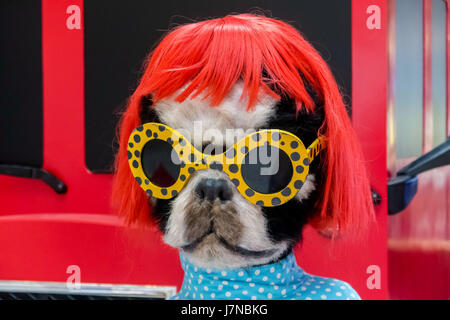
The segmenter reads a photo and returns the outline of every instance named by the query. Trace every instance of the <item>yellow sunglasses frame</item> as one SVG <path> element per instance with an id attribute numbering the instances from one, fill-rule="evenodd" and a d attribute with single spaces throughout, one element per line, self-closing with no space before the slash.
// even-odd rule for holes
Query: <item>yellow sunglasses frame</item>
<path id="1" fill-rule="evenodd" d="M 131 171 L 136 180 L 144 191 L 150 196 L 161 199 L 169 199 L 175 197 L 183 188 L 189 180 L 190 176 L 196 171 L 210 168 L 222 171 L 227 174 L 242 196 L 255 205 L 270 207 L 281 205 L 292 199 L 304 183 L 309 171 L 309 165 L 324 147 L 324 140 L 319 136 L 307 149 L 298 137 L 289 132 L 277 129 L 265 129 L 247 135 L 226 151 L 217 155 L 204 154 L 196 149 L 181 133 L 170 127 L 160 123 L 145 123 L 134 130 L 130 135 L 127 148 L 128 160 Z M 270 194 L 259 193 L 248 186 L 242 176 L 241 167 L 247 153 L 267 143 L 282 150 L 289 156 L 293 167 L 292 178 L 286 187 L 278 192 Z M 161 187 L 153 184 L 144 172 L 141 160 L 143 149 L 146 143 L 156 139 L 163 140 L 172 145 L 181 162 L 179 175 L 177 181 L 169 187 Z"/>

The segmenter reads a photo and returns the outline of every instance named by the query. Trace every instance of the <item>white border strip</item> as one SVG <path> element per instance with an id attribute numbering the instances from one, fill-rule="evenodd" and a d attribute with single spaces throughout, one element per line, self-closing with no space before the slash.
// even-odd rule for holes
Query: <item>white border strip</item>
<path id="1" fill-rule="evenodd" d="M 143 285 L 109 284 L 85 283 L 81 283 L 79 288 L 69 288 L 65 282 L 49 282 L 27 281 L 0 281 L 0 292 L 25 293 L 61 294 L 76 295 L 91 295 L 104 296 L 146 298 L 152 298 L 167 299 L 176 294 L 176 286 Z"/>

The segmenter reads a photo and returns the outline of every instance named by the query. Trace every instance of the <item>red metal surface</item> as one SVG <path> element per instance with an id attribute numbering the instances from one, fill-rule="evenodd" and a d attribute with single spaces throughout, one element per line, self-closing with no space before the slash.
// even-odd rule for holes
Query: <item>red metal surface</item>
<path id="1" fill-rule="evenodd" d="M 58 195 L 41 182 L 0 176 L 0 249 L 3 258 L 0 264 L 0 279 L 17 280 L 39 280 L 66 281 L 66 268 L 70 265 L 79 265 L 82 273 L 80 281 L 119 283 L 180 285 L 182 274 L 176 251 L 162 244 L 159 234 L 152 230 L 140 230 L 124 228 L 114 216 L 109 207 L 111 175 L 98 175 L 90 173 L 84 165 L 83 30 L 67 30 L 66 25 L 66 8 L 70 5 L 78 5 L 83 10 L 83 2 L 79 0 L 43 0 L 44 132 L 44 168 L 54 173 L 67 183 L 69 189 L 67 195 Z M 315 274 L 338 278 L 349 282 L 364 299 L 383 299 L 387 297 L 386 200 L 386 85 L 387 71 L 386 32 L 387 4 L 385 0 L 371 1 L 360 0 L 352 2 L 353 76 L 353 122 L 362 142 L 373 186 L 383 196 L 383 202 L 377 209 L 377 225 L 372 225 L 366 237 L 355 241 L 340 239 L 332 242 L 319 235 L 309 227 L 305 232 L 304 242 L 297 252 L 298 261 L 307 271 Z M 374 3 L 380 7 L 381 29 L 369 30 L 366 25 L 367 8 Z M 370 266 L 380 267 L 381 288 L 368 289 L 367 281 L 370 276 L 367 271 Z"/>
<path id="2" fill-rule="evenodd" d="M 114 216 L 102 214 L 44 214 L 11 215 L 0 217 L 0 238 L 2 257 L 0 264 L 0 280 L 9 280 L 66 281 L 70 274 L 66 273 L 68 265 L 76 265 L 80 267 L 81 282 L 131 284 L 176 285 L 182 278 L 182 271 L 178 260 L 176 251 L 162 243 L 157 233 L 123 227 L 120 220 Z"/>
<path id="3" fill-rule="evenodd" d="M 387 242 L 387 193 L 386 154 L 386 119 L 388 64 L 387 41 L 387 16 L 388 2 L 384 0 L 379 1 L 355 0 L 352 3 L 352 36 L 353 76 L 352 117 L 354 126 L 360 138 L 367 163 L 372 186 L 382 197 L 382 203 L 376 207 L 377 224 L 370 230 L 368 243 L 361 243 L 358 254 L 356 251 L 354 257 L 363 256 L 366 260 L 366 266 L 370 264 L 379 266 L 381 271 L 381 287 L 377 289 L 365 289 L 367 297 L 381 299 L 388 298 Z M 380 16 L 381 22 L 380 29 L 368 29 L 366 24 L 369 14 L 366 9 L 372 5 L 377 5 L 380 9 Z"/>

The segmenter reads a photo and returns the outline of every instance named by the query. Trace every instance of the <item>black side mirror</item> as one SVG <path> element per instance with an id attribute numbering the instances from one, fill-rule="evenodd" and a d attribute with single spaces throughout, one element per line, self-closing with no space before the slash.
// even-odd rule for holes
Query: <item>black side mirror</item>
<path id="1" fill-rule="evenodd" d="M 391 179 L 388 183 L 388 213 L 391 215 L 399 213 L 407 207 L 417 192 L 418 183 L 418 179 L 417 175 L 421 173 L 432 169 L 450 164 L 450 137 L 446 141 L 429 152 L 423 155 L 405 167 L 398 171 L 397 176 Z"/>

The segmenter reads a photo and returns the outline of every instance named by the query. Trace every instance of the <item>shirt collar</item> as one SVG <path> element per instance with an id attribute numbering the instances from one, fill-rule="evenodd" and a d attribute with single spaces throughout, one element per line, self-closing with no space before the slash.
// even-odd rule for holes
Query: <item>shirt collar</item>
<path id="1" fill-rule="evenodd" d="M 185 274 L 182 287 L 180 291 L 177 295 L 178 299 L 268 299 L 282 299 L 286 294 L 286 288 L 296 282 L 306 274 L 297 264 L 294 254 L 291 252 L 288 256 L 277 262 L 265 265 L 250 267 L 251 268 L 228 269 L 221 270 L 217 269 L 202 268 L 194 265 L 184 256 L 180 254 L 181 265 L 184 270 Z"/>

